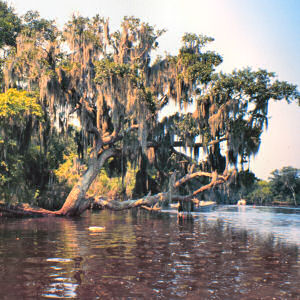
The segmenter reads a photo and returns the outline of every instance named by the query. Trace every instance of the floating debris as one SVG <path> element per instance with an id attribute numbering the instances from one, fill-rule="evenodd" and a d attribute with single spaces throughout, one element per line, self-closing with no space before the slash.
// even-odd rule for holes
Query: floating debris
<path id="1" fill-rule="evenodd" d="M 88 229 L 93 232 L 100 232 L 105 231 L 106 228 L 105 227 L 97 226 L 90 226 Z"/>

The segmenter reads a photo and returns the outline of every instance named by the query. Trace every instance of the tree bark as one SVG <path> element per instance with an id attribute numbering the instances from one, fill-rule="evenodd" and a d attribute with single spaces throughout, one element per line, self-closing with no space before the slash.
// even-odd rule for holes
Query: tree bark
<path id="1" fill-rule="evenodd" d="M 179 201 L 191 201 L 196 195 L 217 185 L 223 184 L 225 182 L 229 179 L 229 175 L 227 176 L 220 176 L 215 172 L 212 174 L 204 172 L 197 172 L 189 175 L 191 179 L 197 176 L 204 176 L 213 177 L 210 183 L 201 187 L 189 195 L 179 195 L 173 194 L 169 191 L 170 192 L 163 192 L 152 196 L 152 195 L 148 194 L 147 196 L 134 200 L 130 200 L 119 202 L 121 201 L 112 201 L 104 200 L 100 198 L 96 198 L 95 201 L 96 203 L 104 208 L 108 208 L 108 209 L 117 211 L 124 210 L 136 207 L 146 207 L 144 206 L 152 207 L 158 203 L 162 203 L 171 200 L 172 202 Z M 174 187 L 178 187 L 188 180 L 178 180 L 174 185 Z"/>
<path id="2" fill-rule="evenodd" d="M 99 173 L 106 160 L 110 157 L 116 154 L 116 150 L 113 148 L 105 150 L 96 158 L 92 159 L 87 170 L 70 192 L 62 208 L 58 212 L 59 215 L 68 216 L 80 215 L 84 211 L 91 205 L 90 201 L 86 199 L 85 195 L 93 181 L 94 181 L 96 177 Z"/>
<path id="3" fill-rule="evenodd" d="M 0 204 L 0 216 L 19 217 L 44 217 L 59 216 L 59 215 L 57 211 L 51 211 L 36 207 L 33 207 L 27 204 L 10 205 L 8 204 Z"/>
<path id="4" fill-rule="evenodd" d="M 36 207 L 33 207 L 27 204 L 11 205 L 0 204 L 0 211 L 3 215 L 21 217 L 25 217 L 62 216 L 79 216 L 90 206 L 92 199 L 85 197 L 87 191 L 92 183 L 95 179 L 106 160 L 110 157 L 116 154 L 116 150 L 114 148 L 110 148 L 105 150 L 96 158 L 92 158 L 89 165 L 87 170 L 70 192 L 64 204 L 60 210 L 56 211 L 52 211 Z"/>
<path id="5" fill-rule="evenodd" d="M 74 187 L 68 196 L 62 208 L 57 211 L 51 211 L 22 204 L 14 206 L 0 204 L 0 210 L 4 215 L 33 217 L 38 216 L 78 216 L 84 212 L 94 200 L 100 206 L 113 210 L 123 210 L 138 207 L 152 207 L 159 203 L 181 201 L 191 201 L 196 195 L 217 185 L 222 184 L 228 180 L 230 176 L 218 175 L 216 171 L 212 173 L 204 172 L 201 171 L 189 174 L 177 181 L 171 184 L 172 186 L 168 192 L 159 193 L 153 196 L 149 194 L 146 196 L 136 200 L 118 201 L 109 201 L 99 198 L 93 199 L 85 197 L 86 193 L 102 167 L 108 158 L 117 154 L 117 152 L 113 147 L 105 150 L 96 158 L 92 159 L 87 170 Z M 173 193 L 173 189 L 175 189 L 189 180 L 196 177 L 202 177 L 200 176 L 210 177 L 211 181 L 188 195 L 178 195 Z"/>

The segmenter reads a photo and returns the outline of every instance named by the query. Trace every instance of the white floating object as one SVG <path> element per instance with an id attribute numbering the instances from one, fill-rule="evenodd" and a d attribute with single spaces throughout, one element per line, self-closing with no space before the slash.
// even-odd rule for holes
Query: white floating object
<path id="1" fill-rule="evenodd" d="M 65 263 L 74 261 L 72 259 L 64 258 L 47 258 L 46 261 L 51 262 L 58 262 Z"/>
<path id="2" fill-rule="evenodd" d="M 93 232 L 100 232 L 105 231 L 106 228 L 105 227 L 97 226 L 90 226 L 88 229 Z"/>

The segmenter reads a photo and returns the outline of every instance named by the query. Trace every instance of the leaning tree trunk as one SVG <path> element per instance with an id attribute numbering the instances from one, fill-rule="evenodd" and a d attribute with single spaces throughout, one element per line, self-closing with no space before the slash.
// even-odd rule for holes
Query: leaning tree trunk
<path id="1" fill-rule="evenodd" d="M 135 207 L 152 207 L 158 203 L 162 203 L 166 201 L 193 201 L 193 199 L 196 195 L 226 182 L 230 177 L 230 175 L 218 175 L 217 172 L 209 173 L 200 171 L 188 174 L 176 182 L 172 183 L 172 188 L 167 192 L 163 192 L 152 196 L 150 194 L 140 199 L 123 201 L 105 201 L 101 198 L 97 199 L 88 199 L 84 196 L 99 172 L 106 160 L 110 157 L 116 154 L 116 150 L 112 148 L 105 150 L 97 157 L 91 160 L 88 169 L 71 191 L 61 209 L 57 211 L 51 211 L 39 208 L 34 208 L 27 205 L 7 206 L 0 204 L 0 216 L 2 212 L 14 216 L 27 216 L 31 217 L 36 216 L 74 216 L 79 215 L 85 211 L 89 207 L 91 202 L 96 200 L 96 203 L 105 208 L 113 210 L 120 210 L 129 209 Z M 179 195 L 173 194 L 172 189 L 176 188 L 195 177 L 202 177 L 200 176 L 211 177 L 211 182 L 194 191 L 188 195 Z"/>
<path id="2" fill-rule="evenodd" d="M 89 206 L 91 200 L 85 197 L 86 193 L 98 174 L 107 159 L 115 154 L 116 150 L 113 148 L 105 150 L 96 158 L 91 159 L 87 170 L 77 183 L 73 188 L 67 198 L 63 206 L 60 210 L 56 211 L 52 211 L 36 207 L 33 207 L 27 204 L 11 205 L 4 204 L 0 204 L 0 215 L 15 216 L 25 217 L 52 216 L 74 216 L 79 215 L 85 211 Z"/>
<path id="3" fill-rule="evenodd" d="M 70 216 L 79 215 L 90 206 L 90 201 L 86 199 L 85 195 L 91 185 L 100 171 L 102 167 L 107 159 L 115 154 L 115 148 L 110 148 L 101 153 L 99 157 L 91 159 L 91 161 L 87 170 L 84 175 L 80 178 L 78 182 L 73 188 L 69 194 L 62 208 L 58 212 L 59 215 Z"/>

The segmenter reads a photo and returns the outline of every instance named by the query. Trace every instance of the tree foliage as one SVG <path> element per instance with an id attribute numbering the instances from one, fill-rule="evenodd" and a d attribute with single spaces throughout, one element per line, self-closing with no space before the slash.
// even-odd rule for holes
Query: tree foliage
<path id="1" fill-rule="evenodd" d="M 258 180 L 251 185 L 251 189 L 246 193 L 243 196 L 248 199 L 250 203 L 258 204 L 263 205 L 293 205 L 297 206 L 300 202 L 300 170 L 289 166 L 281 169 L 277 169 L 272 172 L 270 177 L 268 181 L 264 181 Z"/>
<path id="2" fill-rule="evenodd" d="M 288 167 L 284 167 L 280 170 L 276 169 L 271 173 L 270 182 L 271 189 L 273 193 L 275 200 L 281 202 L 287 202 L 292 203 L 296 206 L 299 202 L 300 198 L 300 170 L 289 166 Z"/>
<path id="3" fill-rule="evenodd" d="M 17 125 L 23 126 L 27 119 L 29 115 L 37 117 L 42 117 L 42 111 L 41 107 L 37 102 L 37 95 L 30 94 L 26 91 L 19 91 L 15 89 L 10 89 L 6 92 L 0 94 L 0 122 L 4 122 L 8 120 L 13 123 L 20 123 Z"/>
<path id="4" fill-rule="evenodd" d="M 16 15 L 12 7 L 8 6 L 9 5 L 5 2 L 1 0 L 0 3 L 0 49 L 4 47 L 5 46 L 15 46 L 16 44 L 16 39 L 17 35 L 20 30 L 21 26 L 21 22 L 20 18 Z"/>
<path id="5" fill-rule="evenodd" d="M 5 2 L 1 0 L 0 3 L 0 90 L 2 93 L 3 85 L 3 66 L 6 58 L 8 54 L 16 45 L 16 38 L 21 28 L 21 21 L 19 17 L 15 14 L 13 8 L 11 7 Z"/>
<path id="6" fill-rule="evenodd" d="M 1 196 L 7 199 L 9 195 L 9 189 L 14 190 L 17 195 L 19 191 L 26 189 L 26 182 L 24 179 L 24 154 L 28 148 L 30 143 L 31 134 L 29 133 L 32 129 L 34 122 L 42 117 L 42 111 L 41 107 L 37 102 L 36 96 L 25 91 L 19 91 L 15 89 L 10 89 L 5 93 L 1 93 L 0 96 L 0 169 L 1 182 L 0 189 L 4 194 Z"/>
<path id="7" fill-rule="evenodd" d="M 37 93 L 37 102 L 43 112 L 36 133 L 32 130 L 28 136 L 37 134 L 41 151 L 45 159 L 59 133 L 67 140 L 75 135 L 69 130 L 72 119 L 79 119 L 80 128 L 75 137 L 81 158 L 86 157 L 87 169 L 69 195 L 60 214 L 74 214 L 87 204 L 80 204 L 87 191 L 101 169 L 107 165 L 106 160 L 113 156 L 112 162 L 107 169 L 113 167 L 121 177 L 123 184 L 129 162 L 136 171 L 136 196 L 143 196 L 149 192 L 165 191 L 160 198 L 187 199 L 226 181 L 230 172 L 237 173 L 259 149 L 261 133 L 267 125 L 269 100 L 284 100 L 289 102 L 300 98 L 296 86 L 277 80 L 275 74 L 262 70 L 254 71 L 250 69 L 235 70 L 230 74 L 216 73 L 216 67 L 222 63 L 222 56 L 206 49 L 207 44 L 212 42 L 214 38 L 188 33 L 184 35 L 177 55 L 154 58 L 159 38 L 164 32 L 134 17 L 125 17 L 119 30 L 110 33 L 109 22 L 98 15 L 92 18 L 74 16 L 66 24 L 63 30 L 59 30 L 53 21 L 40 18 L 39 13 L 30 11 L 23 17 L 22 29 L 16 39 L 16 48 L 5 61 L 5 88 L 26 89 L 29 93 Z M 162 108 L 178 105 L 178 113 L 161 117 Z M 187 109 L 192 107 L 195 111 L 187 114 Z M 210 178 L 210 182 L 198 176 Z M 171 196 L 175 187 L 176 196 Z"/>

